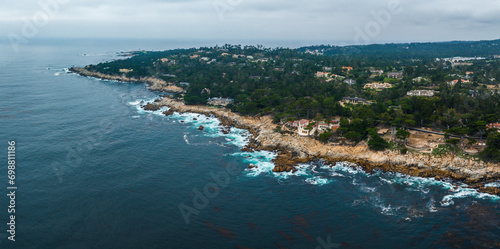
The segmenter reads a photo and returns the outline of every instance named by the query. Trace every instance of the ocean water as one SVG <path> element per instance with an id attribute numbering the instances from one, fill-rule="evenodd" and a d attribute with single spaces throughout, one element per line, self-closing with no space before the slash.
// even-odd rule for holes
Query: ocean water
<path id="1" fill-rule="evenodd" d="M 230 135 L 222 133 L 217 118 L 196 114 L 175 114 L 168 118 L 157 112 L 144 111 L 140 105 L 154 100 L 161 93 L 149 92 L 143 84 L 99 80 L 68 73 L 66 68 L 121 58 L 115 52 L 142 49 L 158 50 L 213 45 L 200 42 L 163 41 L 39 40 L 22 46 L 16 54 L 7 42 L 0 45 L 0 160 L 6 162 L 8 141 L 16 140 L 16 242 L 8 241 L 7 224 L 0 231 L 0 248 L 278 248 L 500 248 L 500 198 L 480 193 L 457 183 L 378 172 L 369 175 L 355 165 L 344 163 L 328 165 L 321 161 L 300 165 L 297 173 L 273 173 L 271 160 L 277 155 L 273 152 L 242 152 L 241 148 L 248 142 L 249 133 L 232 127 Z M 9 223 L 7 188 L 7 165 L 0 175 L 4 192 L 0 200 L 0 222 Z M 201 124 L 206 128 L 202 132 L 197 129 Z M 250 163 L 258 168 L 248 169 Z"/>

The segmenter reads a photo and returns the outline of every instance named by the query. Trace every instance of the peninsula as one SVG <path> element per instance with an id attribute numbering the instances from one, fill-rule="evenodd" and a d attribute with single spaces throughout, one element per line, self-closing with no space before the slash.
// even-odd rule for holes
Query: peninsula
<path id="1" fill-rule="evenodd" d="M 292 49 L 226 45 L 221 47 L 184 49 L 155 52 L 138 51 L 129 58 L 79 68 L 75 66 L 69 70 L 84 76 L 128 82 L 146 82 L 152 91 L 168 92 L 172 94 L 147 105 L 147 109 L 155 110 L 165 106 L 170 108 L 166 115 L 176 112 L 189 112 L 216 115 L 224 125 L 247 129 L 253 134 L 252 142 L 243 150 L 271 150 L 280 152 L 275 161 L 275 172 L 294 171 L 297 163 L 321 159 L 331 163 L 342 161 L 352 162 L 370 172 L 377 170 L 400 172 L 408 175 L 461 181 L 483 192 L 500 195 L 499 186 L 484 185 L 500 180 L 500 135 L 498 131 L 500 118 L 500 41 L 397 44 L 339 47 L 333 46 L 320 46 Z"/>

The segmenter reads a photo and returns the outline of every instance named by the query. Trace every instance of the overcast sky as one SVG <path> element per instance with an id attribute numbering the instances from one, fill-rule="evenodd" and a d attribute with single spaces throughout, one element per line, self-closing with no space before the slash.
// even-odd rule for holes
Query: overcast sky
<path id="1" fill-rule="evenodd" d="M 216 40 L 224 39 L 233 40 L 307 40 L 333 44 L 342 41 L 349 43 L 365 43 L 421 41 L 479 40 L 500 38 L 500 1 L 496 0 L 320 0 L 145 0 L 138 1 L 128 0 L 21 0 L 11 1 L 3 0 L 0 12 L 0 28 L 6 36 L 13 33 L 23 36 L 23 30 L 30 36 L 28 25 L 34 25 L 37 31 L 32 34 L 37 37 L 137 38 Z M 49 3 L 49 9 L 42 7 L 39 3 Z M 58 1 L 62 3 L 54 5 Z"/>

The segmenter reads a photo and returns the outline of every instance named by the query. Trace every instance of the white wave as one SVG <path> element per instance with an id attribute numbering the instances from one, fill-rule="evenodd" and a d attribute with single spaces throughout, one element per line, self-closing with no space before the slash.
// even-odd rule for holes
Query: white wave
<path id="1" fill-rule="evenodd" d="M 479 198 L 477 199 L 494 200 L 500 200 L 500 197 L 486 193 L 481 193 L 474 189 L 460 186 L 450 190 L 452 192 L 454 192 L 454 194 L 450 194 L 443 197 L 441 201 L 441 206 L 447 206 L 454 205 L 454 199 L 460 199 L 470 197 Z"/>
<path id="2" fill-rule="evenodd" d="M 398 206 L 394 207 L 395 206 L 391 206 L 391 204 L 386 205 L 382 204 L 377 204 L 376 207 L 380 209 L 380 213 L 384 215 L 393 216 L 394 216 L 396 211 L 397 211 L 402 207 Z"/>
<path id="3" fill-rule="evenodd" d="M 190 144 L 187 138 L 187 134 L 183 134 L 185 135 L 183 137 L 187 145 L 188 144 L 189 145 Z"/>
<path id="4" fill-rule="evenodd" d="M 305 179 L 305 182 L 312 185 L 323 185 L 327 184 L 331 182 L 331 180 L 323 178 L 316 176 L 314 177 Z"/>
<path id="5" fill-rule="evenodd" d="M 494 182 L 486 184 L 485 183 L 485 187 L 495 187 L 500 188 L 500 181 L 496 182 Z"/>
<path id="6" fill-rule="evenodd" d="M 62 74 L 60 72 L 56 72 L 55 74 L 54 72 L 54 76 L 60 76 Z"/>
<path id="7" fill-rule="evenodd" d="M 438 211 L 436 207 L 435 206 L 435 202 L 434 198 L 430 198 L 432 199 L 427 203 L 426 207 L 428 208 L 429 212 L 436 212 Z"/>

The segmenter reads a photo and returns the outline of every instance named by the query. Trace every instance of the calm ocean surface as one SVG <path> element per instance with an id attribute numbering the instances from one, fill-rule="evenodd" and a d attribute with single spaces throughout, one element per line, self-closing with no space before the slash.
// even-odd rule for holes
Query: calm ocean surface
<path id="1" fill-rule="evenodd" d="M 236 129 L 226 135 L 220 132 L 216 118 L 187 113 L 166 118 L 159 112 L 145 112 L 140 107 L 141 103 L 154 100 L 160 93 L 147 92 L 144 84 L 123 83 L 93 79 L 67 73 L 67 67 L 85 65 L 119 58 L 115 52 L 141 49 L 158 50 L 216 45 L 213 43 L 169 41 L 146 41 L 42 40 L 23 45 L 16 54 L 7 42 L 0 44 L 0 160 L 4 163 L 0 175 L 2 192 L 0 203 L 0 248 L 215 248 L 456 248 L 500 248 L 500 198 L 449 183 L 388 173 L 367 174 L 346 164 L 338 164 L 331 168 L 319 161 L 302 165 L 297 173 L 274 174 L 270 160 L 276 155 L 271 152 L 244 153 L 239 150 L 247 143 L 248 132 Z M 16 140 L 16 242 L 9 241 L 7 231 L 9 222 L 7 188 L 7 145 L 8 140 Z M 247 170 L 249 163 L 255 163 L 259 169 Z M 201 125 L 207 127 L 203 132 L 196 129 Z M 290 46 L 271 42 L 270 46 Z"/>

